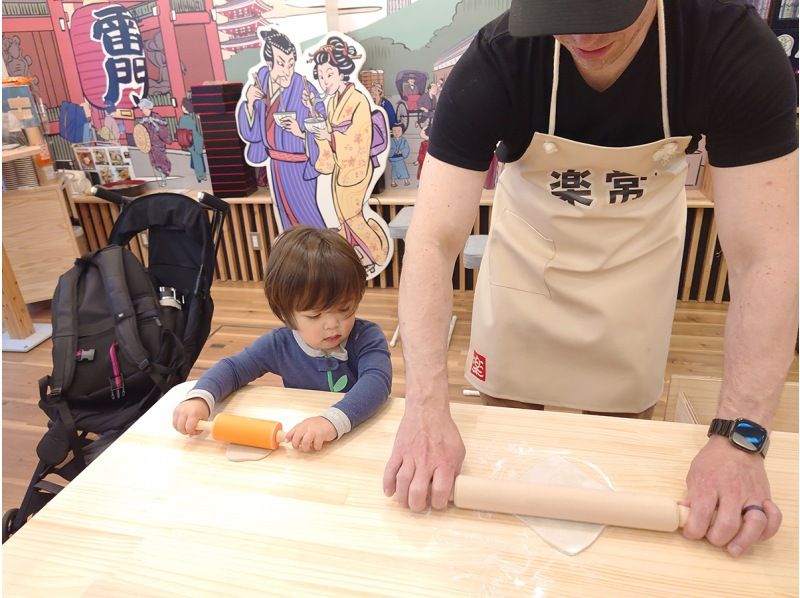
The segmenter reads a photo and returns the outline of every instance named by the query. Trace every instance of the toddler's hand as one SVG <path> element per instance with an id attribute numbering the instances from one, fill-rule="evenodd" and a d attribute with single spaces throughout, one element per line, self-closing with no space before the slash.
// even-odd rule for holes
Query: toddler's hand
<path id="1" fill-rule="evenodd" d="M 197 435 L 202 431 L 195 429 L 199 420 L 208 420 L 210 413 L 208 405 L 204 399 L 200 398 L 190 398 L 180 403 L 175 409 L 173 413 L 173 427 L 182 434 Z"/>
<path id="2" fill-rule="evenodd" d="M 293 427 L 285 436 L 285 441 L 290 442 L 294 448 L 305 452 L 319 451 L 325 442 L 336 440 L 338 434 L 332 423 L 322 416 L 317 416 L 305 420 Z"/>

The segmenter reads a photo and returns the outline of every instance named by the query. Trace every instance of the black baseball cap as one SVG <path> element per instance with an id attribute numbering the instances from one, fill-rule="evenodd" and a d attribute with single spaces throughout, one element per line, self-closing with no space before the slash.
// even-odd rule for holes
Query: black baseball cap
<path id="1" fill-rule="evenodd" d="M 610 33 L 627 28 L 637 19 L 642 12 L 647 0 L 512 0 L 509 17 L 509 30 L 511 35 L 517 37 L 531 37 L 561 34 L 565 35 L 570 34 Z"/>

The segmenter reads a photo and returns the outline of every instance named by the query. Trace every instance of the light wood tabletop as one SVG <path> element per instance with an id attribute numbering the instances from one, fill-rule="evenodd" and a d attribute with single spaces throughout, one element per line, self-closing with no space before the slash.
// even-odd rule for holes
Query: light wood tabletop
<path id="1" fill-rule="evenodd" d="M 326 596 L 627 596 L 796 595 L 798 580 L 798 435 L 774 432 L 766 462 L 776 500 L 785 515 L 779 535 L 738 560 L 706 542 L 687 541 L 679 534 L 608 527 L 587 551 L 569 557 L 548 546 L 517 517 L 455 509 L 415 515 L 382 495 L 381 478 L 403 410 L 403 400 L 393 398 L 381 412 L 347 436 L 313 455 L 282 447 L 261 461 L 238 463 L 227 461 L 225 445 L 202 436 L 188 439 L 171 430 L 171 412 L 191 382 L 175 388 L 3 546 L 3 596 L 120 596 L 153 597 L 283 595 Z M 463 472 L 488 478 L 514 478 L 551 455 L 558 455 L 589 471 L 596 466 L 620 489 L 681 497 L 688 464 L 706 439 L 704 426 L 454 404 L 450 405 L 468 449 Z M 317 415 L 337 399 L 331 394 L 266 387 L 245 387 L 222 405 L 225 412 L 282 421 L 286 429 L 308 416 Z"/>

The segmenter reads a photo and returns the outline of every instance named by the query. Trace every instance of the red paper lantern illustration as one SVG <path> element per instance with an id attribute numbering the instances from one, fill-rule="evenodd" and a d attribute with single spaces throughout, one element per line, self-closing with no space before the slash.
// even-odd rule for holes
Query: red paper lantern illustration
<path id="1" fill-rule="evenodd" d="M 147 75 L 143 39 L 137 23 L 128 10 L 121 5 L 108 3 L 96 3 L 80 7 L 73 14 L 71 19 L 70 36 L 77 65 L 79 78 L 85 98 L 96 108 L 107 110 L 133 108 L 137 102 L 132 99 L 132 94 L 139 98 L 147 96 Z"/>

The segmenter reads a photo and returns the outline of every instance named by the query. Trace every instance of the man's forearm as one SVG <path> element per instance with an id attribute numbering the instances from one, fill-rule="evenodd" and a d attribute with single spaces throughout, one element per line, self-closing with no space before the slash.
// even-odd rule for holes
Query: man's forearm
<path id="1" fill-rule="evenodd" d="M 788 368 L 791 362 L 797 331 L 798 287 L 798 253 L 797 238 L 798 216 L 798 188 L 797 151 L 763 163 L 731 168 L 712 168 L 715 200 L 715 213 L 721 245 L 727 259 L 731 299 L 724 338 L 724 369 L 718 416 L 725 419 L 745 417 L 769 428 L 776 411 Z"/>
<path id="2" fill-rule="evenodd" d="M 797 262 L 791 259 L 783 264 L 773 261 L 750 264 L 733 289 L 727 318 L 724 342 L 724 369 L 718 416 L 725 419 L 744 417 L 770 428 L 778 403 L 787 372 L 792 360 L 798 327 Z"/>
<path id="3" fill-rule="evenodd" d="M 408 407 L 434 407 L 448 408 L 447 351 L 447 338 L 452 309 L 452 271 L 456 258 L 473 226 L 479 205 L 485 173 L 463 169 L 444 163 L 431 155 L 426 159 L 424 176 L 421 182 L 412 222 L 408 232 L 400 287 L 399 312 L 406 377 L 406 398 Z"/>
<path id="4" fill-rule="evenodd" d="M 452 310 L 452 296 L 451 275 L 453 265 L 439 247 L 429 244 L 423 245 L 409 244 L 405 254 L 400 288 L 399 309 L 400 326 L 406 373 L 406 395 L 410 406 L 429 406 L 431 401 L 445 409 L 447 405 L 447 333 Z"/>

